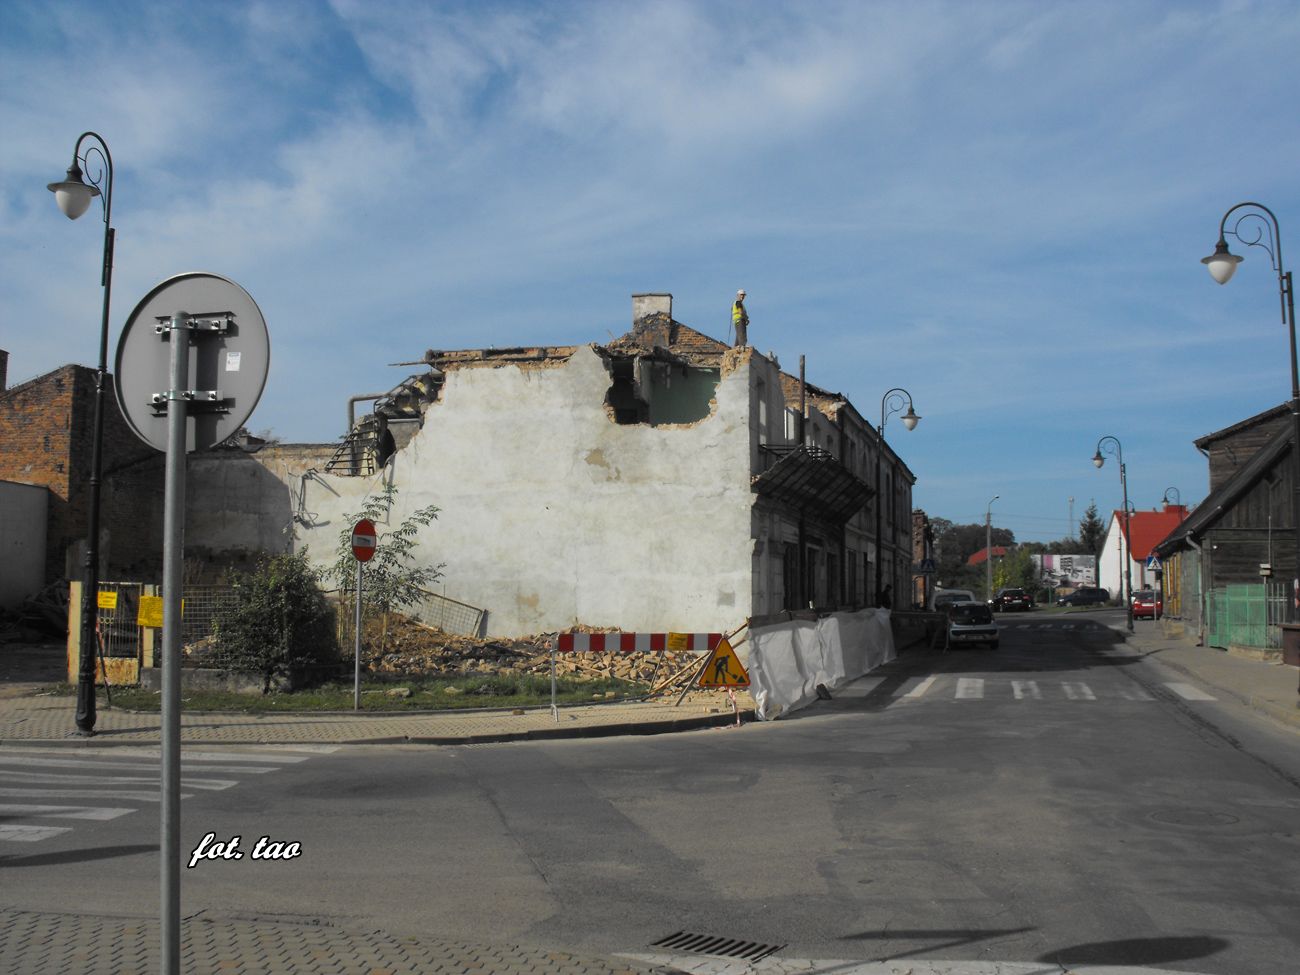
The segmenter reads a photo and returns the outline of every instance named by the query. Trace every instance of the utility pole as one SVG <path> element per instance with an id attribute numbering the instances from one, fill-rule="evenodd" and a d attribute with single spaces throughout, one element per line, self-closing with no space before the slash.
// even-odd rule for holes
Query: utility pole
<path id="1" fill-rule="evenodd" d="M 992 559 L 991 534 L 991 506 L 994 501 L 998 500 L 1001 496 L 993 496 L 986 507 L 986 600 L 991 603 L 992 599 Z"/>

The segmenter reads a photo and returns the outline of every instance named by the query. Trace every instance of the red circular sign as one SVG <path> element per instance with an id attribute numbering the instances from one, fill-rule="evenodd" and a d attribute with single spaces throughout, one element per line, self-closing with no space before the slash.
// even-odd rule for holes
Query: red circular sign
<path id="1" fill-rule="evenodd" d="M 377 536 L 374 524 L 368 519 L 360 519 L 354 527 L 351 538 L 352 551 L 356 559 L 361 562 L 368 562 L 373 556 L 377 546 Z"/>

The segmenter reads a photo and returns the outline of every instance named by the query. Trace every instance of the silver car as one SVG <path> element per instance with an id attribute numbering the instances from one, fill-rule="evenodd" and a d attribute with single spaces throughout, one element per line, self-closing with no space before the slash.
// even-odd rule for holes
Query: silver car
<path id="1" fill-rule="evenodd" d="M 948 646 L 967 644 L 984 644 L 993 649 L 997 649 L 999 645 L 999 629 L 993 618 L 990 608 L 987 604 L 973 601 L 951 603 L 948 609 Z"/>

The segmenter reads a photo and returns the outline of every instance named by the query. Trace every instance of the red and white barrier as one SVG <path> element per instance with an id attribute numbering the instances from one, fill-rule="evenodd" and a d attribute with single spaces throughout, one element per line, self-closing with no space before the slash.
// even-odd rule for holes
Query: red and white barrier
<path id="1" fill-rule="evenodd" d="M 667 650 L 669 634 L 665 632 L 644 633 L 559 633 L 558 638 L 558 650 L 563 653 L 578 652 L 661 652 Z M 720 633 L 680 634 L 686 637 L 686 650 L 699 653 L 712 652 L 724 636 Z"/>

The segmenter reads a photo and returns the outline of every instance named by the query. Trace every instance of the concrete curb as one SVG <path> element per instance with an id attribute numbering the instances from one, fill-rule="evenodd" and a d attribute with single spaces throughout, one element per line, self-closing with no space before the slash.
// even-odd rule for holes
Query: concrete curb
<path id="1" fill-rule="evenodd" d="M 1286 696 L 1287 688 L 1296 688 L 1300 668 L 1290 667 L 1270 658 L 1221 650 L 1192 643 L 1190 637 L 1171 635 L 1128 634 L 1125 630 L 1110 627 L 1120 634 L 1125 644 L 1151 658 L 1161 665 L 1202 682 L 1238 703 L 1290 729 L 1300 729 L 1300 695 L 1293 691 L 1289 703 Z M 1158 655 L 1164 650 L 1195 654 L 1221 654 L 1252 669 L 1250 675 L 1257 683 L 1259 674 L 1270 672 L 1277 675 L 1277 687 L 1270 687 L 1267 694 L 1259 693 L 1248 687 L 1213 674 L 1186 661 Z M 1278 673 L 1278 667 L 1291 674 Z"/>

